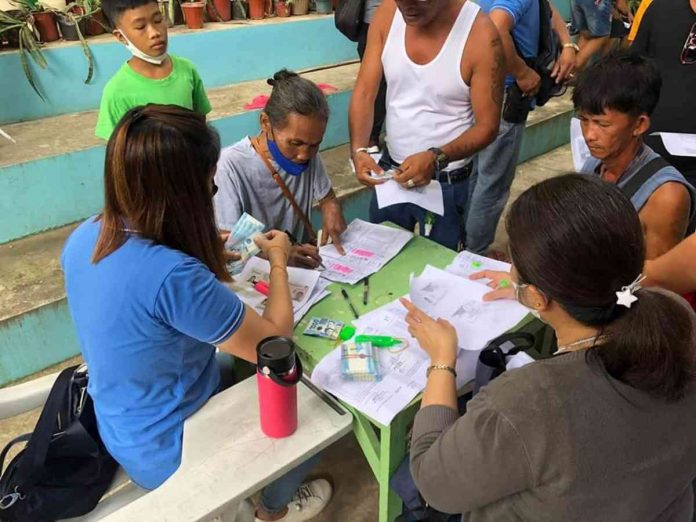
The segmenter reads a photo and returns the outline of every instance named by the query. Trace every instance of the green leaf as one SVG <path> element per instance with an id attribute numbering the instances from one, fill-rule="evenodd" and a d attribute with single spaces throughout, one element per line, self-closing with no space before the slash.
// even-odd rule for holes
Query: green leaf
<path id="1" fill-rule="evenodd" d="M 24 31 L 20 29 L 19 48 L 20 54 L 20 58 L 23 70 L 28 82 L 33 89 L 40 98 L 45 102 L 45 100 L 34 80 L 24 47 Z"/>
<path id="2" fill-rule="evenodd" d="M 88 84 L 91 80 L 93 76 L 94 69 L 93 56 L 89 47 L 82 33 L 78 23 L 76 21 L 76 25 L 75 25 L 78 36 L 82 46 L 83 52 L 85 55 L 88 65 L 88 70 L 86 79 L 84 81 L 85 84 Z"/>

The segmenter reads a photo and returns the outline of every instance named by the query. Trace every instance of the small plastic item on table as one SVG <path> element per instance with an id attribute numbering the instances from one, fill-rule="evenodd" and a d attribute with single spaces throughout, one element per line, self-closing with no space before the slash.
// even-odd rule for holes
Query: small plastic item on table
<path id="1" fill-rule="evenodd" d="M 378 358 L 371 343 L 367 342 L 358 343 L 354 342 L 344 342 L 341 346 L 341 373 L 344 380 L 369 382 L 381 380 L 382 376 Z"/>

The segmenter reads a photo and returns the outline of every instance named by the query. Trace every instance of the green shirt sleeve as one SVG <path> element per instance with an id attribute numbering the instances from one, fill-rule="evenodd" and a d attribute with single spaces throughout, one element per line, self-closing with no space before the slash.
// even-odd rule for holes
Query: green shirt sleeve
<path id="1" fill-rule="evenodd" d="M 100 106 L 97 125 L 95 131 L 96 136 L 106 140 L 109 139 L 115 127 L 125 112 L 120 107 L 107 84 L 104 90 Z"/>
<path id="2" fill-rule="evenodd" d="M 193 81 L 193 110 L 201 114 L 206 115 L 212 110 L 211 105 L 206 93 L 203 83 L 196 69 L 192 67 Z"/>

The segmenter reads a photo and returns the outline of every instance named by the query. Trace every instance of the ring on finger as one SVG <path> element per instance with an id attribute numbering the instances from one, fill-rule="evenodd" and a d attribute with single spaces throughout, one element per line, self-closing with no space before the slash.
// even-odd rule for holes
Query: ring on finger
<path id="1" fill-rule="evenodd" d="M 415 183 L 414 183 L 413 179 L 409 179 L 406 184 L 408 188 L 413 188 L 415 187 Z"/>

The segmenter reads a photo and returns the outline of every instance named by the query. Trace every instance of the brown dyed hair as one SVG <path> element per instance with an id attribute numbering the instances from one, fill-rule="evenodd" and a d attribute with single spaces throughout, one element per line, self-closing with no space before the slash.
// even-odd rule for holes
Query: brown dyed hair
<path id="1" fill-rule="evenodd" d="M 126 228 L 151 241 L 183 252 L 201 261 L 221 280 L 230 281 L 223 256 L 223 245 L 216 228 L 212 198 L 212 181 L 220 151 L 219 137 L 216 131 L 206 124 L 205 116 L 177 106 L 151 104 L 128 111 L 116 127 L 107 145 L 105 165 L 105 206 L 100 218 L 102 222 L 101 231 L 91 261 L 97 263 L 119 248 L 127 239 Z"/>
<path id="2" fill-rule="evenodd" d="M 616 292 L 633 282 L 642 271 L 644 262 L 644 240 L 639 218 L 631 203 L 616 187 L 589 176 L 569 174 L 541 182 L 524 192 L 512 206 L 506 222 L 510 245 L 510 253 L 521 282 L 534 285 L 550 299 L 556 302 L 572 317 L 584 325 L 597 326 L 608 340 L 588 351 L 588 358 L 598 358 L 611 376 L 631 386 L 668 400 L 677 400 L 683 396 L 687 388 L 696 378 L 696 359 L 694 341 L 693 312 L 685 304 L 662 292 L 646 289 L 636 292 L 637 300 L 630 309 L 616 304 Z"/>

